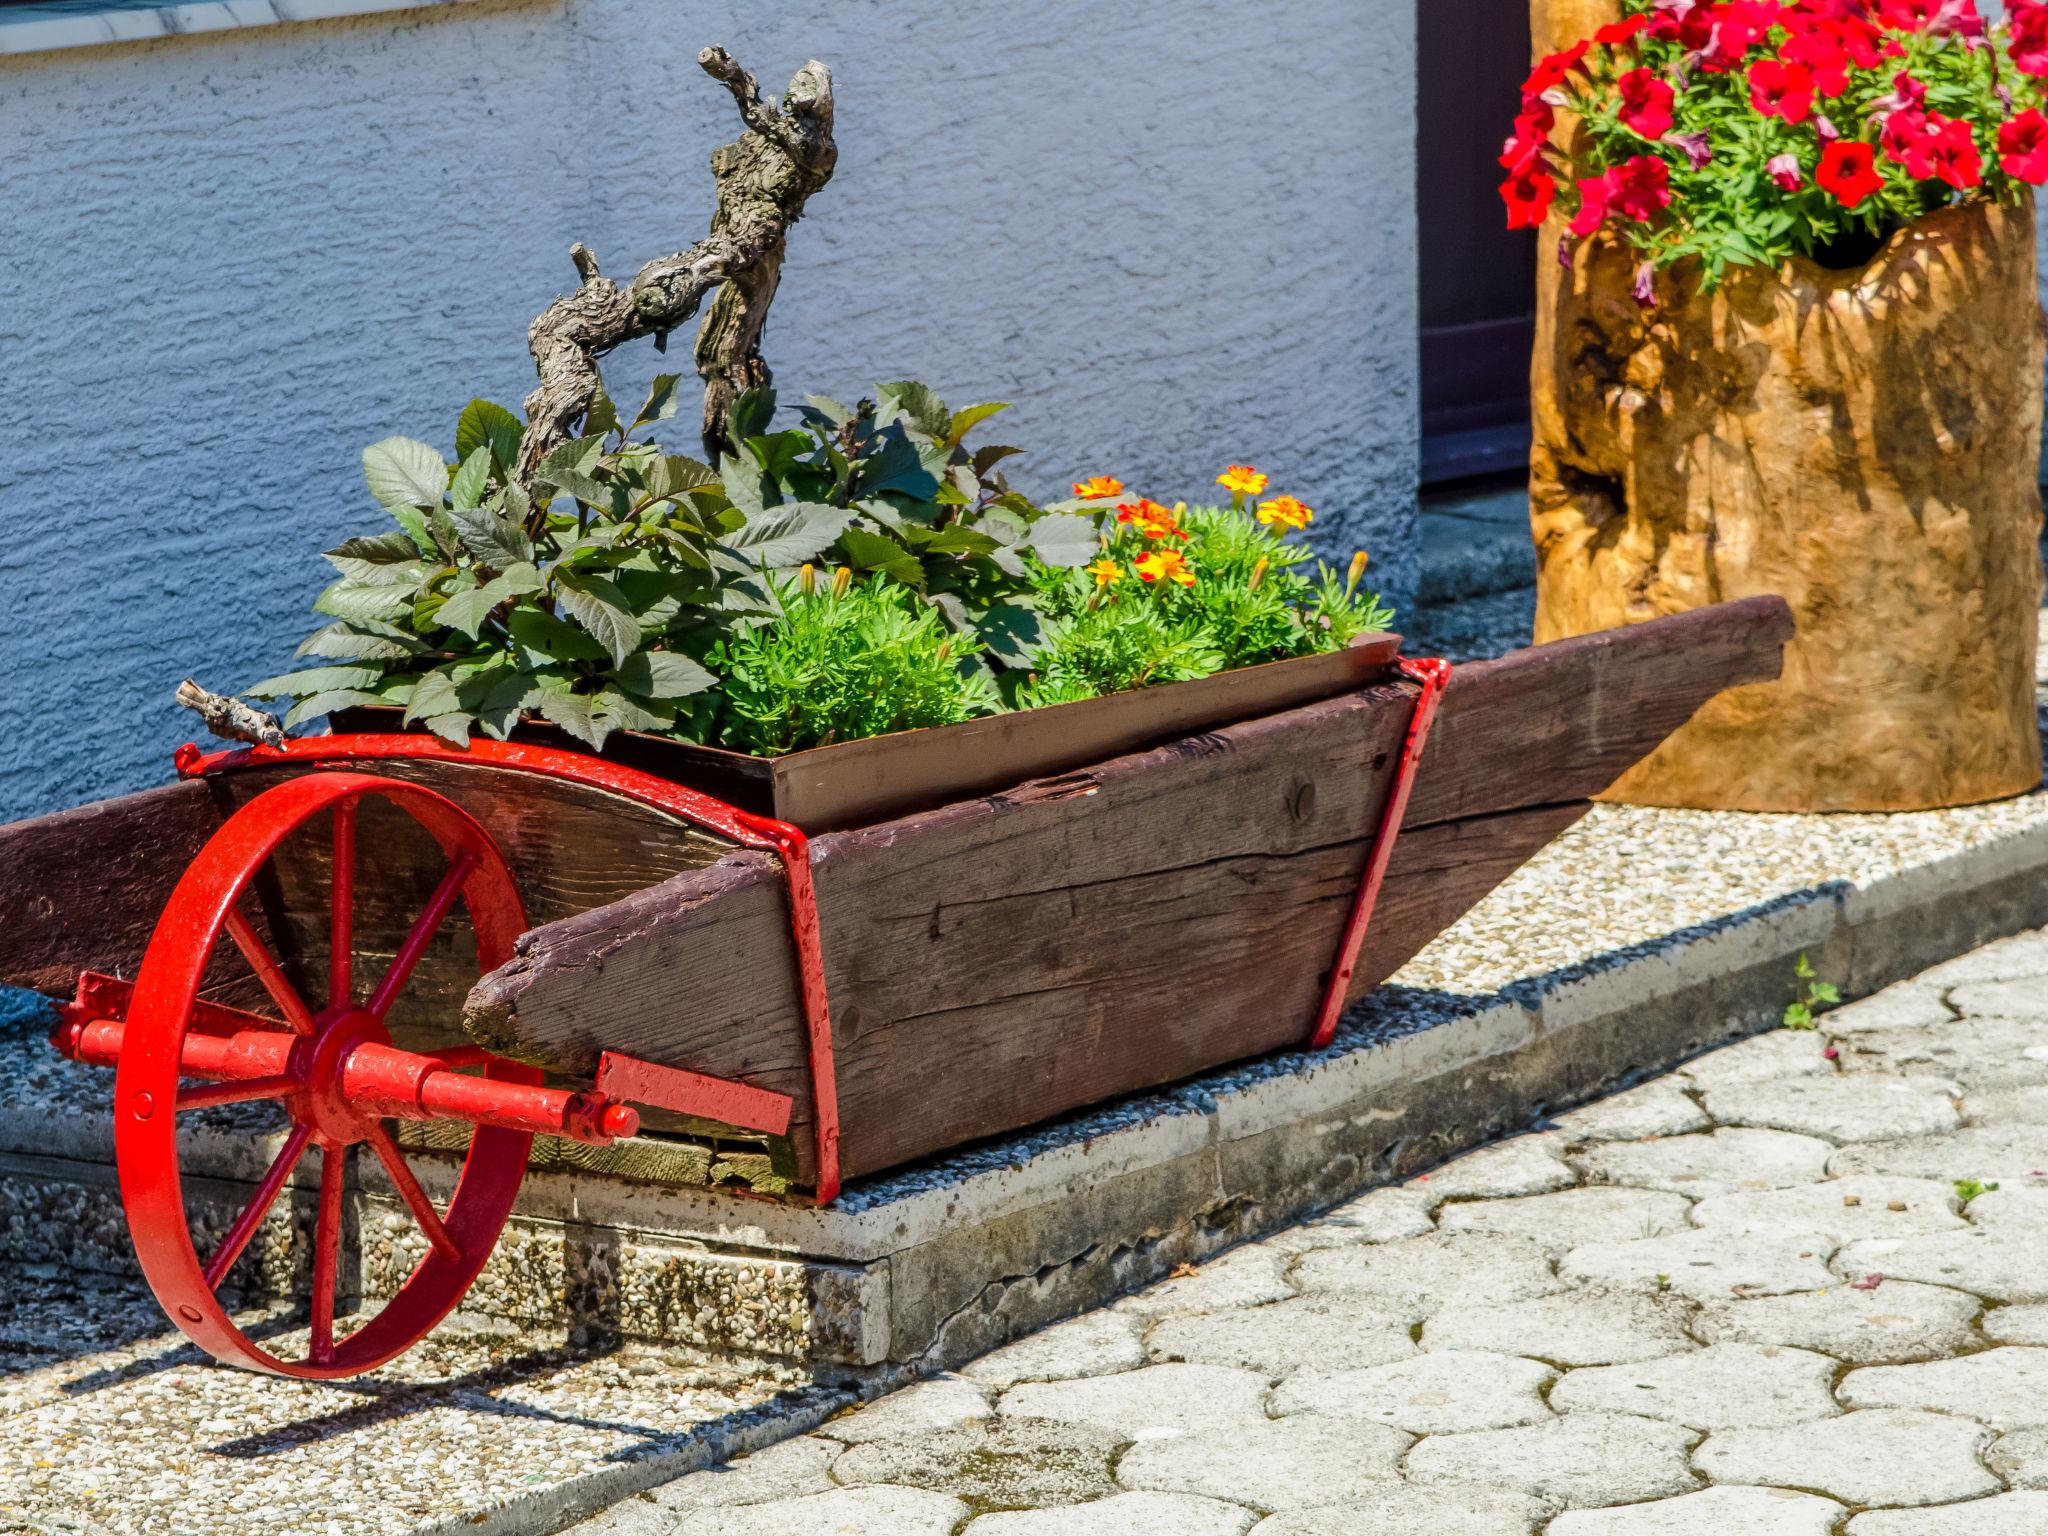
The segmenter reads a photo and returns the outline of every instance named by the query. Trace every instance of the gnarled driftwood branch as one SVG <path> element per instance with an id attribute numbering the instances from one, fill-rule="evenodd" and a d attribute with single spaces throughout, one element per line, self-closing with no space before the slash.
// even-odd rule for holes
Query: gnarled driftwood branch
<path id="1" fill-rule="evenodd" d="M 581 243 L 571 249 L 582 286 L 549 307 L 529 328 L 529 343 L 540 382 L 525 403 L 529 423 L 521 455 L 520 480 L 530 483 L 542 460 L 590 410 L 603 386 L 596 359 L 626 341 L 650 335 L 661 338 L 696 314 L 707 296 L 718 290 L 698 334 L 695 363 L 706 385 L 702 436 L 707 457 L 729 450 L 725 428 L 729 407 L 741 391 L 770 383 L 770 371 L 758 352 L 762 329 L 779 280 L 788 229 L 801 215 L 807 198 L 828 183 L 836 162 L 833 89 L 828 67 L 813 59 L 796 73 L 780 103 L 763 102 L 755 79 L 720 47 L 701 52 L 699 65 L 731 92 L 747 132 L 711 155 L 718 202 L 709 235 L 684 251 L 648 262 L 625 288 L 601 276 L 597 260 Z"/>

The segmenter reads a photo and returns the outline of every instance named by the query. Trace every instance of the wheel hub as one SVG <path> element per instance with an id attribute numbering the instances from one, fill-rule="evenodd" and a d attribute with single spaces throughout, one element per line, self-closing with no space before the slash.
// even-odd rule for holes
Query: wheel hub
<path id="1" fill-rule="evenodd" d="M 312 1126 L 312 1141 L 324 1147 L 343 1148 L 369 1139 L 379 1117 L 373 1108 L 351 1100 L 344 1088 L 344 1072 L 353 1053 L 365 1044 L 391 1045 L 393 1038 L 378 1018 L 359 1006 L 347 1005 L 327 1009 L 315 1017 L 316 1031 L 294 1051 L 293 1069 L 304 1084 L 296 1097 L 298 1117 Z"/>

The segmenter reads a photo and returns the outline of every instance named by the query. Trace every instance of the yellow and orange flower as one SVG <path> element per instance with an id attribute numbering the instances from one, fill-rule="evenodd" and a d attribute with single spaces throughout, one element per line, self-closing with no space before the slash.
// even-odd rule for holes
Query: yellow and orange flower
<path id="1" fill-rule="evenodd" d="M 1073 492 L 1077 498 L 1088 500 L 1108 499 L 1123 493 L 1124 487 L 1121 481 L 1112 476 L 1098 475 L 1073 484 Z"/>
<path id="2" fill-rule="evenodd" d="M 1089 574 L 1093 576 L 1098 589 L 1110 586 L 1122 578 L 1124 572 L 1120 563 L 1105 556 L 1095 561 L 1087 567 Z"/>
<path id="3" fill-rule="evenodd" d="M 1145 552 L 1135 561 L 1135 568 L 1140 579 L 1148 583 L 1165 580 L 1184 586 L 1193 586 L 1196 582 L 1196 576 L 1183 555 L 1178 550 L 1159 550 Z"/>
<path id="4" fill-rule="evenodd" d="M 1264 491 L 1268 483 L 1268 477 L 1250 465 L 1230 465 L 1217 479 L 1217 483 L 1232 493 L 1234 504 L 1241 505 L 1243 497 L 1257 495 Z"/>
<path id="5" fill-rule="evenodd" d="M 1144 537 L 1155 540 L 1184 539 L 1188 536 L 1177 520 L 1175 510 L 1164 507 L 1144 497 L 1137 502 L 1120 504 L 1117 513 L 1118 521 L 1132 525 Z"/>
<path id="6" fill-rule="evenodd" d="M 1282 495 L 1259 504 L 1256 516 L 1259 523 L 1295 531 L 1305 528 L 1314 518 L 1313 510 L 1293 496 Z"/>

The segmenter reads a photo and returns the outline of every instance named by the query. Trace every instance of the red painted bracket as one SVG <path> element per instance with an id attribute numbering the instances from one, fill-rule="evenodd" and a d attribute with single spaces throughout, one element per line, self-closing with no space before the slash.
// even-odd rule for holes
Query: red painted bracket
<path id="1" fill-rule="evenodd" d="M 717 833 L 745 847 L 774 853 L 783 865 L 787 884 L 814 1098 L 818 1204 L 829 1204 L 841 1192 L 839 1112 L 832 1032 L 822 958 L 821 934 L 806 835 L 792 824 L 748 813 L 708 795 L 594 756 L 526 743 L 476 739 L 459 748 L 431 735 L 409 733 L 365 734 L 291 738 L 282 747 L 254 746 L 209 754 L 188 742 L 173 759 L 180 777 L 192 778 L 223 769 L 272 765 L 429 759 L 455 763 L 476 763 L 533 773 L 625 796 Z M 744 1095 L 761 1091 L 744 1084 L 686 1074 Z"/>
<path id="2" fill-rule="evenodd" d="M 595 1080 L 596 1090 L 613 1101 L 624 1101 L 706 1119 L 770 1135 L 786 1134 L 795 1104 L 788 1095 L 684 1069 L 664 1066 L 617 1052 L 601 1052 Z"/>
<path id="3" fill-rule="evenodd" d="M 1401 756 L 1359 886 L 1344 928 L 1337 957 L 1327 981 L 1309 1043 L 1311 1049 L 1329 1046 L 1342 1015 L 1373 912 L 1405 814 L 1420 758 L 1452 670 L 1451 664 L 1438 658 L 1403 658 L 1396 662 L 1397 672 L 1422 686 L 1407 731 Z"/>

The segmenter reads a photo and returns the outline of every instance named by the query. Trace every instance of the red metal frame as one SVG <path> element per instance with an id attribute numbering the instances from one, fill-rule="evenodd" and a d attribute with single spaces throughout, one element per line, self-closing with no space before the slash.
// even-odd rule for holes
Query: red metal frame
<path id="1" fill-rule="evenodd" d="M 180 775 L 188 778 L 245 767 L 417 759 L 486 765 L 537 774 L 621 795 L 659 809 L 751 849 L 775 853 L 783 866 L 789 893 L 791 925 L 799 969 L 801 1006 L 808 1043 L 816 1122 L 817 1202 L 828 1205 L 840 1192 L 838 1100 L 830 1013 L 823 967 L 821 934 L 806 835 L 794 825 L 745 812 L 706 794 L 591 755 L 522 743 L 477 739 L 461 749 L 427 734 L 349 734 L 289 739 L 282 747 L 254 746 L 209 754 L 188 742 L 173 759 Z M 694 1113 L 714 1085 L 737 1090 L 749 1113 L 773 1115 L 772 1108 L 745 1097 L 759 1090 L 692 1073 L 669 1078 L 645 1077 L 639 1087 L 665 1086 L 688 1095 L 686 1103 L 662 1104 Z M 677 1071 L 640 1063 L 655 1073 Z"/>
<path id="2" fill-rule="evenodd" d="M 1451 664 L 1438 658 L 1402 658 L 1396 662 L 1397 672 L 1421 685 L 1404 744 L 1372 847 L 1340 941 L 1339 950 L 1327 982 L 1309 1042 L 1310 1048 L 1319 1049 L 1330 1045 L 1346 1003 L 1370 921 L 1398 837 L 1423 749 L 1452 671 Z"/>

